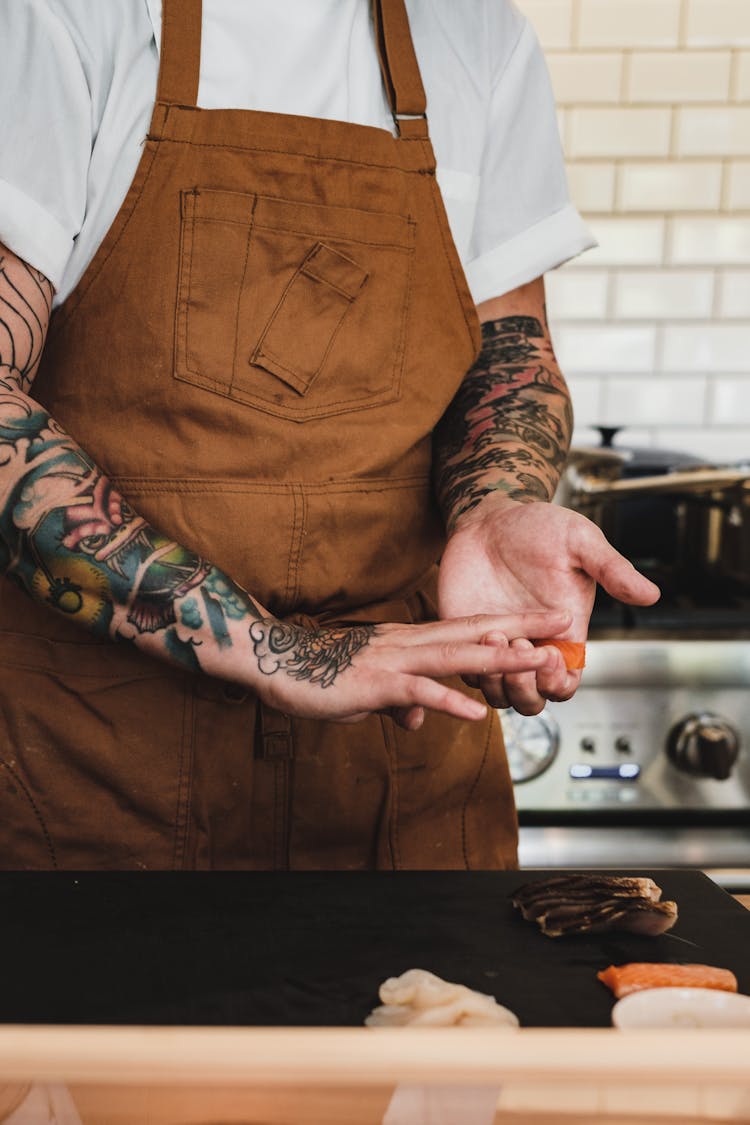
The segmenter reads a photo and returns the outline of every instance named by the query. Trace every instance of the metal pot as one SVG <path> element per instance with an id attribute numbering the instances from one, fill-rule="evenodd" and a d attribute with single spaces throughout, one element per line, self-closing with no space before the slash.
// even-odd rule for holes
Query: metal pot
<path id="1" fill-rule="evenodd" d="M 701 599 L 710 591 L 722 586 L 725 593 L 750 594 L 750 464 L 712 467 L 689 453 L 611 445 L 615 430 L 606 429 L 601 447 L 572 449 L 558 500 L 583 513 L 600 526 L 614 546 L 668 593 Z"/>

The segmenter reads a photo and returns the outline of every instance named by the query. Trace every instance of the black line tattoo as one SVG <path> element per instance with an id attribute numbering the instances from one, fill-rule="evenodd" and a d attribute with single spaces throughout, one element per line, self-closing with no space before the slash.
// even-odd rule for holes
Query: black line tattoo
<path id="1" fill-rule="evenodd" d="M 509 316 L 482 324 L 482 347 L 479 357 L 465 377 L 458 392 L 435 431 L 434 442 L 436 488 L 449 530 L 461 515 L 477 506 L 486 495 L 499 491 L 516 500 L 550 500 L 566 458 L 572 427 L 572 412 L 566 385 L 555 361 L 547 331 L 534 316 Z"/>
<path id="2" fill-rule="evenodd" d="M 20 378 L 21 388 L 27 390 L 31 384 L 40 360 L 51 307 L 53 290 L 51 284 L 41 273 L 13 256 L 12 263 L 9 254 L 0 252 L 0 362 L 16 371 Z"/>

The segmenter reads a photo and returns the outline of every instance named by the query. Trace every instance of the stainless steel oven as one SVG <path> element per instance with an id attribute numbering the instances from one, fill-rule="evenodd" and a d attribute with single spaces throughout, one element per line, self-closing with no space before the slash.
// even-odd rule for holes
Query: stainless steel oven
<path id="1" fill-rule="evenodd" d="M 750 893 L 750 634 L 727 635 L 725 630 L 695 637 L 674 621 L 669 629 L 625 629 L 588 642 L 586 669 L 577 695 L 567 703 L 550 704 L 540 716 L 524 717 L 511 710 L 502 714 L 520 821 L 520 861 L 522 867 L 700 868 L 728 889 Z"/>

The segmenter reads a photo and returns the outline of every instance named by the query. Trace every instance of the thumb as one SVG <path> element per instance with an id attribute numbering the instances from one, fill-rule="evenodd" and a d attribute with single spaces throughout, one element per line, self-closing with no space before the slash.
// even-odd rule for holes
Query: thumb
<path id="1" fill-rule="evenodd" d="M 581 567 L 614 598 L 627 604 L 647 606 L 655 603 L 660 598 L 660 590 L 655 584 L 642 574 L 621 554 L 610 543 L 597 527 L 597 534 L 581 553 Z"/>

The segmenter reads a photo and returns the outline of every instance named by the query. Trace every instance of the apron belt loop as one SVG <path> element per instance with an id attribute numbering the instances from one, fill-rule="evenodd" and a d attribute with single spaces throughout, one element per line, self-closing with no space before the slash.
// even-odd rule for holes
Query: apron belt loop
<path id="1" fill-rule="evenodd" d="M 413 44 L 404 0 L 372 0 L 372 8 L 376 42 L 381 71 L 390 106 L 399 136 L 404 139 L 429 139 L 426 115 L 426 97 Z"/>
<path id="2" fill-rule="evenodd" d="M 290 760 L 292 756 L 292 725 L 290 716 L 259 702 L 258 709 L 260 737 L 258 741 L 259 756 L 265 760 Z"/>

